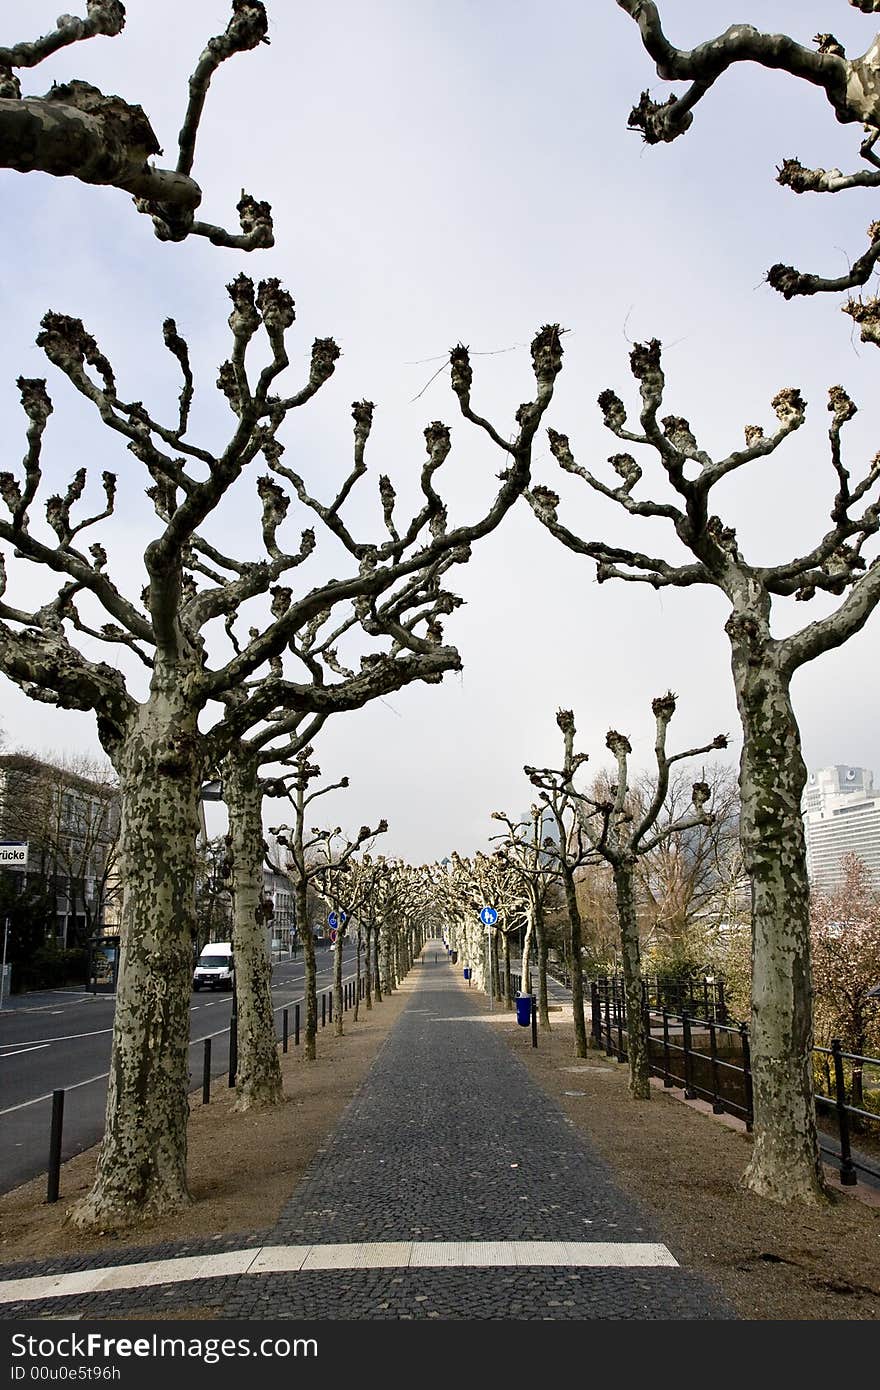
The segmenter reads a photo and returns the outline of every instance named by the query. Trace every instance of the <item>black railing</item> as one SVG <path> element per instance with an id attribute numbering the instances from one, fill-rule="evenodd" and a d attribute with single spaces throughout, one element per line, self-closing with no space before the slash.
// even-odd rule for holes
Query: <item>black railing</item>
<path id="1" fill-rule="evenodd" d="M 746 1024 L 722 1023 L 713 1018 L 645 1006 L 650 1071 L 663 1080 L 664 1087 L 681 1087 L 686 1098 L 698 1098 L 710 1103 L 714 1113 L 729 1113 L 743 1120 L 748 1131 L 752 1130 L 754 1117 L 749 1031 Z M 826 1154 L 838 1161 L 841 1185 L 855 1185 L 858 1170 L 880 1180 L 880 1168 L 853 1154 L 850 1135 L 854 1127 L 874 1126 L 880 1138 L 880 1115 L 853 1102 L 853 1076 L 863 1077 L 865 1067 L 880 1069 L 880 1059 L 843 1052 L 841 1043 L 835 1039 L 829 1048 L 813 1048 L 814 1059 L 831 1059 L 823 1069 L 833 1095 L 816 1090 L 816 1106 L 828 1111 L 836 1124 L 840 1153 L 819 1144 Z M 613 989 L 613 982 L 605 978 L 590 983 L 592 1037 L 594 1046 L 620 1061 L 626 1061 L 626 1013 L 621 989 Z"/>

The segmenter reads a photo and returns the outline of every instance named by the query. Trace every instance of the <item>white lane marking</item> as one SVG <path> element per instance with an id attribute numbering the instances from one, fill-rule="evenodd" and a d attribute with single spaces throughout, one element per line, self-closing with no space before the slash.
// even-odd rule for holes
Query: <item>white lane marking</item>
<path id="1" fill-rule="evenodd" d="M 10 1047 L 24 1047 L 33 1044 L 48 1045 L 55 1042 L 73 1040 L 92 1037 L 112 1032 L 112 1027 L 90 1032 L 39 1039 L 31 1039 L 1 1044 Z"/>
<path id="2" fill-rule="evenodd" d="M 0 1111 L 0 1116 L 5 1115 L 52 1098 L 53 1093 L 49 1092 L 29 1100 L 7 1108 Z M 204 1042 L 206 1038 L 214 1038 L 229 1033 L 229 1027 L 227 1027 L 199 1037 L 190 1041 L 187 1048 L 191 1049 Z M 109 1077 L 109 1071 L 103 1073 L 79 1082 L 70 1084 L 63 1089 L 72 1090 Z M 280 1005 L 274 1007 L 273 1012 L 277 1012 L 290 1005 Z M 94 1035 L 94 1034 L 73 1035 L 74 1037 Z M 109 1033 L 112 1029 L 98 1031 Z M 302 1001 L 289 1001 L 293 1003 Z M 53 1039 L 49 1041 L 56 1041 L 59 1039 Z"/>
<path id="3" fill-rule="evenodd" d="M 18 1050 L 11 1052 L 5 1052 L 0 1055 L 0 1060 L 4 1060 L 27 1052 L 31 1052 L 35 1050 L 41 1050 L 49 1045 L 45 1043 L 18 1048 Z"/>
<path id="4" fill-rule="evenodd" d="M 0 1303 L 22 1302 L 244 1274 L 261 1274 L 332 1269 L 385 1268 L 389 1269 L 457 1267 L 678 1268 L 678 1263 L 664 1244 L 625 1242 L 452 1241 L 448 1242 L 388 1242 L 308 1246 L 271 1246 L 72 1272 L 41 1275 L 0 1282 Z"/>
<path id="5" fill-rule="evenodd" d="M 29 1106 L 52 1098 L 53 1091 L 9 1107 L 0 1111 L 0 1117 Z M 68 1091 L 82 1087 L 109 1077 L 109 1071 L 78 1082 L 70 1084 L 63 1089 Z"/>

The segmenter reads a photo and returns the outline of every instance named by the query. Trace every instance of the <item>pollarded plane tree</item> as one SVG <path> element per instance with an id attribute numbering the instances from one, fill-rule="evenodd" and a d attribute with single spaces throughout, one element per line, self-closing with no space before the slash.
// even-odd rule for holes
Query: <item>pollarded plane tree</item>
<path id="1" fill-rule="evenodd" d="M 420 658 L 409 671 L 418 680 L 461 666 L 456 648 L 444 644 L 435 611 L 451 611 L 459 601 L 439 588 L 440 574 L 469 557 L 471 545 L 498 525 L 528 480 L 534 434 L 550 401 L 561 358 L 558 328 L 544 328 L 532 343 L 536 397 L 519 408 L 517 433 L 508 441 L 471 409 L 468 350 L 451 353 L 452 381 L 461 412 L 503 448 L 507 464 L 493 498 L 476 521 L 452 528 L 434 482 L 451 450 L 449 428 L 435 421 L 426 430 L 428 456 L 420 477 L 423 504 L 407 524 L 396 525 L 392 484 L 383 475 L 378 486 L 388 539 L 358 539 L 342 517 L 342 506 L 366 471 L 364 456 L 374 407 L 356 402 L 353 469 L 329 504 L 311 495 L 303 478 L 282 462 L 281 426 L 331 377 L 339 351 L 332 339 L 315 340 L 306 384 L 287 397 L 272 392 L 289 361 L 285 339 L 295 317 L 292 299 L 275 279 L 254 283 L 239 275 L 230 285 L 232 352 L 217 378 L 234 418 L 224 449 L 208 449 L 187 437 L 194 381 L 187 346 L 171 319 L 164 324 L 165 343 L 184 374 L 177 420 L 167 425 L 120 395 L 111 365 L 80 321 L 54 312 L 45 316 L 38 341 L 47 356 L 146 470 L 156 523 L 143 557 L 148 585 L 133 599 L 111 577 L 103 544 L 82 548 L 82 533 L 113 515 L 116 475 L 104 473 L 104 505 L 87 516 L 79 512 L 88 477 L 80 468 L 65 492 L 45 500 L 48 533 L 32 523 L 43 474 L 42 441 L 52 407 L 44 379 L 19 379 L 29 436 L 21 475 L 0 474 L 8 518 L 0 522 L 0 538 L 15 557 L 61 577 L 57 595 L 34 611 L 9 602 L 5 574 L 0 595 L 0 669 L 37 701 L 96 713 L 99 738 L 119 777 L 123 803 L 120 843 L 124 943 L 117 1003 L 105 1136 L 94 1189 L 76 1211 L 76 1221 L 106 1229 L 186 1204 L 187 1053 L 199 787 L 235 744 L 281 709 L 311 717 L 357 707 L 406 681 L 405 654 Z M 261 454 L 270 471 L 259 480 L 263 552 L 252 560 L 226 554 L 205 529 L 236 481 Z M 315 530 L 306 526 L 297 549 L 288 554 L 278 534 L 293 500 L 342 546 L 344 574 L 296 591 L 279 582 L 308 561 L 317 546 Z M 312 657 L 353 614 L 367 636 L 391 634 L 391 648 L 362 655 L 358 672 L 330 684 Z M 86 654 L 102 643 L 146 674 L 138 681 L 123 668 Z M 261 624 L 239 643 L 234 628 L 242 609 L 256 604 Z M 247 359 L 258 332 L 266 339 L 268 362 L 258 370 Z M 298 663 L 292 678 L 272 667 L 279 660 Z M 204 729 L 198 721 L 219 708 L 217 721 Z M 223 706 L 229 694 L 242 688 L 247 696 Z M 402 666 L 388 677 L 399 650 Z"/>
<path id="2" fill-rule="evenodd" d="M 548 780 L 539 790 L 539 799 L 542 805 L 532 807 L 532 823 L 545 827 L 548 812 L 556 828 L 557 836 L 543 835 L 540 859 L 544 867 L 544 878 L 547 883 L 550 869 L 563 888 L 569 927 L 569 942 L 571 965 L 571 987 L 576 1056 L 587 1056 L 587 1033 L 584 1010 L 582 934 L 582 918 L 577 896 L 577 871 L 590 863 L 596 862 L 596 857 L 572 806 L 571 798 L 564 786 L 551 784 Z M 526 775 L 531 776 L 534 770 L 525 766 Z"/>
<path id="3" fill-rule="evenodd" d="M 444 924 L 451 948 L 457 950 L 462 967 L 469 965 L 468 944 L 465 933 L 473 906 L 469 887 L 470 875 L 470 865 L 456 851 L 452 851 L 447 860 L 431 867 L 432 884 L 439 915 Z"/>
<path id="4" fill-rule="evenodd" d="M 379 868 L 372 855 L 367 852 L 358 857 L 353 855 L 347 863 L 344 910 L 350 919 L 345 923 L 346 931 L 351 934 L 351 920 L 354 919 L 355 967 L 355 988 L 352 1015 L 353 1022 L 358 1022 L 362 987 L 367 996 L 370 992 L 364 985 L 365 978 L 369 983 L 369 954 L 371 935 L 371 925 L 375 917 L 375 907 L 374 894 Z M 366 977 L 363 968 L 365 948 L 367 964 Z M 372 1002 L 370 997 L 367 1007 L 372 1008 Z"/>
<path id="5" fill-rule="evenodd" d="M 427 938 L 430 896 L 422 866 L 407 864 L 404 869 L 405 895 L 401 908 L 403 930 L 400 938 L 402 975 L 408 973 L 421 951 Z"/>
<path id="6" fill-rule="evenodd" d="M 406 903 L 407 889 L 405 874 L 405 863 L 400 857 L 383 857 L 377 884 L 378 910 L 377 929 L 374 941 L 374 950 L 377 954 L 377 997 L 381 998 L 381 993 L 392 994 L 401 980 L 399 943 Z"/>
<path id="7" fill-rule="evenodd" d="M 684 837 L 672 837 L 658 845 L 653 854 L 638 859 L 637 888 L 649 926 L 648 944 L 654 959 L 667 965 L 704 970 L 709 965 L 719 922 L 733 920 L 728 888 L 741 874 L 741 852 L 739 844 L 739 795 L 736 768 L 715 761 L 703 767 L 702 778 L 710 785 L 713 820 Z M 686 768 L 672 774 L 663 811 L 664 818 L 672 820 L 684 813 L 691 800 L 691 779 Z M 634 806 L 648 805 L 654 794 L 654 779 L 646 773 L 633 788 Z"/>
<path id="8" fill-rule="evenodd" d="M 344 776 L 336 782 L 308 789 L 321 775 L 321 768 L 310 760 L 314 749 L 306 747 L 293 758 L 291 770 L 280 775 L 272 789 L 274 795 L 286 794 L 294 813 L 292 823 L 270 828 L 269 834 L 287 854 L 277 867 L 291 878 L 294 886 L 295 914 L 298 932 L 303 945 L 305 968 L 305 1003 L 304 1058 L 311 1061 L 316 1060 L 317 1003 L 315 938 L 308 911 L 308 894 L 310 885 L 324 897 L 333 890 L 334 875 L 340 873 L 357 850 L 388 828 L 384 821 L 374 830 L 367 826 L 362 827 L 356 839 L 340 843 L 341 828 L 328 829 L 307 826 L 306 813 L 318 798 L 349 786 L 349 778 Z M 336 962 L 340 994 L 336 1000 L 337 1015 L 341 1014 L 341 932 L 337 938 Z"/>
<path id="9" fill-rule="evenodd" d="M 401 857 L 377 856 L 371 901 L 371 928 L 373 943 L 373 987 L 376 1001 L 381 1002 L 383 994 L 391 994 L 403 976 L 405 951 L 403 940 L 407 929 L 412 887 L 409 875 L 409 867 Z"/>
<path id="10" fill-rule="evenodd" d="M 78 79 L 54 84 L 45 96 L 22 96 L 18 70 L 31 69 L 73 43 L 99 36 L 116 37 L 125 25 L 125 6 L 117 0 L 87 0 L 87 18 L 61 14 L 53 31 L 37 39 L 0 48 L 0 167 L 24 173 L 36 171 L 60 177 L 69 176 L 87 184 L 117 187 L 131 195 L 138 211 L 151 216 L 158 239 L 178 242 L 190 235 L 204 236 L 216 245 L 248 251 L 274 245 L 271 208 L 243 191 L 237 210 L 242 230 L 237 234 L 195 218 L 203 193 L 193 176 L 196 140 L 210 82 L 221 64 L 236 54 L 268 42 L 266 8 L 257 0 L 233 0 L 231 17 L 224 33 L 209 40 L 190 78 L 188 102 L 178 140 L 178 156 L 174 169 L 158 167 L 150 160 L 163 152 L 144 109 Z"/>
<path id="11" fill-rule="evenodd" d="M 627 1022 L 627 1048 L 632 1096 L 641 1100 L 650 1100 L 650 1071 L 648 1023 L 643 1000 L 641 953 L 636 901 L 635 869 L 639 856 L 647 855 L 670 837 L 711 822 L 712 812 L 706 809 L 712 791 L 703 780 L 693 783 L 691 812 L 665 823 L 660 820 L 668 792 L 670 769 L 674 764 L 727 746 L 726 736 L 720 734 L 709 744 L 672 755 L 666 753 L 667 728 L 675 711 L 675 696 L 670 692 L 654 700 L 656 776 L 654 796 L 647 808 L 634 816 L 631 802 L 629 760 L 632 750 L 627 736 L 610 729 L 605 744 L 616 760 L 616 774 L 606 797 L 600 800 L 576 789 L 573 780 L 589 755 L 574 752 L 575 725 L 572 710 L 559 710 L 556 719 L 563 736 L 564 752 L 562 769 L 525 769 L 534 785 L 552 795 L 564 795 L 570 802 L 579 830 L 594 852 L 610 865 L 615 886 Z"/>
<path id="12" fill-rule="evenodd" d="M 663 80 L 688 82 L 687 91 L 659 103 L 645 90 L 629 118 L 630 128 L 640 130 L 647 143 L 670 142 L 690 129 L 695 107 L 724 73 L 738 63 L 752 62 L 808 82 L 822 90 L 841 124 L 859 123 L 865 132 L 859 151 L 866 164 L 849 174 L 833 169 L 804 167 L 797 157 L 785 158 L 778 169 L 777 182 L 797 193 L 838 193 L 853 188 L 880 187 L 880 157 L 875 149 L 880 133 L 880 34 L 876 36 L 863 54 L 850 58 L 832 33 L 816 34 L 813 49 L 784 34 L 768 34 L 746 24 L 733 24 L 723 33 L 689 50 L 676 48 L 665 36 L 658 6 L 650 0 L 617 0 L 618 5 L 637 22 L 645 48 Z M 778 262 L 767 271 L 767 282 L 787 299 L 824 292 L 842 292 L 866 286 L 880 260 L 880 219 L 868 227 L 869 247 L 853 260 L 847 274 L 829 278 Z M 880 300 L 872 296 L 866 299 L 849 299 L 842 308 L 860 326 L 862 341 L 880 343 Z M 867 13 L 880 13 L 880 0 L 849 0 L 850 5 Z"/>
<path id="13" fill-rule="evenodd" d="M 452 871 L 441 885 L 441 892 L 445 892 L 448 918 L 452 925 L 452 937 L 465 965 L 471 967 L 476 985 L 488 990 L 491 976 L 492 989 L 500 999 L 501 976 L 498 957 L 498 938 L 503 940 L 522 914 L 524 894 L 520 877 L 501 853 L 476 851 L 472 858 L 461 858 L 455 851 L 451 856 Z M 486 927 L 481 920 L 480 911 L 487 906 L 496 908 L 499 917 L 494 925 Z"/>
<path id="14" fill-rule="evenodd" d="M 328 905 L 337 924 L 332 946 L 333 964 L 333 977 L 334 1031 L 337 1036 L 343 1036 L 343 951 L 353 918 L 363 909 L 364 894 L 372 884 L 370 879 L 363 879 L 359 885 L 353 880 L 351 868 L 356 851 L 365 847 L 369 851 L 377 836 L 387 832 L 388 822 L 382 818 L 374 829 L 362 825 L 355 840 L 345 838 L 340 827 L 319 832 L 319 842 L 314 851 L 314 859 L 319 868 L 314 881 L 318 891 Z"/>
<path id="15" fill-rule="evenodd" d="M 491 818 L 504 824 L 507 830 L 492 840 L 498 840 L 497 855 L 514 882 L 508 890 L 509 909 L 509 931 L 523 923 L 524 929 L 520 968 L 522 993 L 532 993 L 532 958 L 537 958 L 539 1016 L 543 1028 L 550 1028 L 547 980 L 547 940 L 545 922 L 545 911 L 551 884 L 558 875 L 557 867 L 547 853 L 543 807 L 532 806 L 528 820 L 516 821 L 502 810 L 491 813 Z M 505 934 L 505 947 L 509 954 L 509 943 Z"/>
<path id="16" fill-rule="evenodd" d="M 236 1109 L 275 1104 L 282 1099 L 282 1080 L 275 1039 L 262 893 L 262 870 L 266 849 L 262 825 L 263 795 L 286 795 L 285 774 L 263 777 L 260 770 L 275 765 L 291 767 L 291 759 L 312 741 L 329 715 L 326 710 L 307 719 L 295 698 L 289 706 L 279 691 L 280 703 L 249 736 L 237 739 L 227 750 L 220 766 L 229 819 L 234 888 L 236 971 L 240 1043 L 236 1087 Z M 331 622 L 329 613 L 322 610 L 288 646 L 314 682 L 324 687 L 335 674 L 334 698 L 338 709 L 351 710 L 381 694 L 390 694 L 417 680 L 436 684 L 441 678 L 451 651 L 440 657 L 441 617 L 454 609 L 459 600 L 440 586 L 440 576 L 456 562 L 456 551 L 450 551 L 424 574 L 419 572 L 368 613 L 353 611 Z M 341 664 L 338 642 L 364 636 L 367 627 L 372 638 L 388 638 L 387 650 L 368 654 L 371 679 L 366 685 L 354 670 Z M 246 714 L 250 691 L 260 694 L 262 674 L 223 695 L 228 715 Z M 263 503 L 286 514 L 286 496 L 263 478 Z M 280 612 L 290 600 L 292 591 L 276 586 L 271 601 Z M 314 973 L 314 947 L 304 936 L 307 974 Z M 271 676 L 283 681 L 283 662 L 279 656 L 270 660 Z M 236 651 L 241 649 L 232 622 L 226 627 Z M 269 552 L 278 545 L 272 536 L 266 542 Z"/>
<path id="17" fill-rule="evenodd" d="M 263 832 L 262 813 L 264 796 L 285 790 L 277 778 L 260 777 L 265 764 L 288 761 L 308 745 L 326 720 L 326 713 L 310 717 L 297 713 L 279 718 L 268 717 L 261 727 L 229 747 L 219 767 L 229 823 L 227 843 L 232 895 L 233 923 L 232 931 L 236 970 L 237 1052 L 235 1110 L 262 1109 L 282 1101 L 283 1089 L 270 987 L 271 970 L 266 937 L 268 906 L 263 897 L 263 867 L 268 851 Z M 247 686 L 259 691 L 259 676 L 226 694 L 224 705 L 230 714 L 247 700 Z"/>
<path id="18" fill-rule="evenodd" d="M 839 646 L 862 628 L 880 599 L 880 563 L 867 564 L 862 552 L 880 527 L 880 503 L 866 501 L 880 480 L 880 454 L 869 464 L 860 481 L 854 483 L 842 457 L 841 432 L 857 409 L 841 386 L 829 391 L 831 466 L 837 484 L 828 529 L 811 551 L 776 566 L 750 564 L 740 549 L 735 531 L 709 510 L 712 487 L 746 464 L 771 456 L 804 421 L 805 405 L 797 388 L 782 389 L 772 401 L 779 425 L 769 436 L 758 426 L 746 427 L 745 446 L 716 461 L 700 448 L 686 419 L 671 414 L 658 421 L 665 388 L 659 342 L 635 346 L 629 361 L 641 393 L 640 430 L 628 429 L 625 405 L 612 390 L 598 397 L 606 426 L 620 439 L 652 450 L 676 496 L 676 503 L 639 500 L 634 494 L 643 473 L 632 454 L 616 454 L 610 461 L 620 481 L 611 487 L 576 461 L 567 437 L 550 430 L 550 447 L 560 466 L 634 517 L 666 520 L 694 560 L 683 565 L 582 537 L 559 520 L 557 495 L 539 487 L 527 494 L 537 517 L 566 547 L 598 562 L 597 579 L 646 583 L 657 589 L 711 584 L 725 595 L 731 611 L 725 626 L 743 738 L 740 766 L 741 836 L 745 866 L 752 888 L 753 956 L 752 1060 L 754 1077 L 755 1141 L 746 1181 L 753 1190 L 780 1201 L 820 1199 L 823 1187 L 817 1151 L 811 1065 L 809 894 L 800 806 L 806 775 L 790 690 L 792 677 L 804 664 Z M 773 599 L 810 600 L 818 593 L 842 599 L 836 609 L 780 639 L 771 630 Z"/>

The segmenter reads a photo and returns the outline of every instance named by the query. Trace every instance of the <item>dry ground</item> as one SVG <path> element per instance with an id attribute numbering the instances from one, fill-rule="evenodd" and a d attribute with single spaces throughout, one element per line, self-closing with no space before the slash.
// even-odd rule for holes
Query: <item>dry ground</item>
<path id="1" fill-rule="evenodd" d="M 585 1059 L 575 1058 L 571 1010 L 551 1014 L 551 1033 L 539 1032 L 539 1048 L 531 1048 L 531 1029 L 503 1025 L 503 1033 L 533 1075 L 607 1161 L 619 1183 L 651 1211 L 663 1237 L 683 1263 L 699 1268 L 720 1286 L 744 1319 L 872 1320 L 880 1317 L 880 1204 L 862 1202 L 831 1186 L 832 1199 L 824 1208 L 781 1208 L 741 1188 L 740 1179 L 749 1157 L 751 1137 L 680 1101 L 681 1092 L 655 1089 L 649 1102 L 636 1102 L 628 1095 L 628 1068 L 594 1051 Z"/>
<path id="2" fill-rule="evenodd" d="M 316 1063 L 305 1063 L 291 1040 L 289 1054 L 280 1056 L 286 1096 L 284 1104 L 264 1112 L 235 1114 L 225 1076 L 213 1079 L 211 1104 L 203 1106 L 200 1092 L 192 1094 L 188 1141 L 188 1173 L 194 1205 L 176 1216 L 134 1228 L 119 1236 L 87 1236 L 65 1224 L 67 1209 L 91 1186 L 98 1146 L 72 1158 L 61 1170 L 61 1198 L 57 1204 L 45 1205 L 45 1175 L 0 1197 L 0 1263 L 131 1245 L 145 1245 L 214 1234 L 252 1233 L 272 1227 L 311 1160 L 347 1106 L 408 998 L 407 983 L 368 1012 L 361 1003 L 360 1020 L 353 1024 L 350 1012 L 344 1016 L 345 1033 L 338 1039 L 330 1027 L 318 1031 Z M 255 1171 L 255 1155 L 259 1155 L 259 1175 Z"/>
<path id="3" fill-rule="evenodd" d="M 723 1289 L 744 1319 L 876 1319 L 880 1314 L 880 1209 L 839 1193 L 822 1209 L 781 1209 L 743 1190 L 738 1183 L 748 1157 L 749 1138 L 673 1098 L 677 1093 L 655 1092 L 650 1102 L 633 1102 L 628 1095 L 626 1068 L 597 1053 L 576 1060 L 570 1016 L 553 1012 L 551 1034 L 541 1033 L 537 1052 L 530 1047 L 531 1031 L 517 1027 L 511 1015 L 493 1022 L 531 1072 L 605 1158 L 622 1187 L 645 1203 L 660 1234 L 682 1261 L 701 1269 Z M 335 1125 L 408 999 L 408 984 L 354 1025 L 346 1014 L 346 1035 L 336 1039 L 328 1028 L 319 1034 L 319 1060 L 310 1066 L 293 1050 L 281 1059 L 288 1101 L 277 1109 L 259 1114 L 235 1115 L 224 1079 L 216 1080 L 210 1107 L 192 1097 L 189 1168 L 194 1207 L 172 1218 L 117 1237 L 86 1237 L 64 1225 L 65 1210 L 89 1185 L 97 1150 L 79 1155 L 62 1168 L 61 1202 L 46 1206 L 44 1177 L 0 1198 L 0 1263 L 84 1250 L 108 1250 L 122 1245 L 159 1243 L 209 1233 L 247 1235 L 271 1227 L 313 1157 Z M 180 1313 L 185 1317 L 217 1317 L 216 1308 Z M 254 1174 L 254 1154 L 259 1154 L 259 1181 Z M 163 1318 L 176 1316 L 163 1306 Z"/>

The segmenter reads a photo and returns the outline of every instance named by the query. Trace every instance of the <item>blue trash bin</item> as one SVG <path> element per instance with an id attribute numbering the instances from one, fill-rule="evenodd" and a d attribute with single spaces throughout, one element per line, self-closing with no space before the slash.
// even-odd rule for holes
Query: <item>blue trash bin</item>
<path id="1" fill-rule="evenodd" d="M 517 1023 L 522 1026 L 529 1026 L 531 1019 L 531 996 L 519 994 L 516 998 L 515 1003 L 516 1007 Z"/>
<path id="2" fill-rule="evenodd" d="M 463 976 L 465 980 L 469 980 L 471 977 L 471 967 L 463 967 Z"/>

